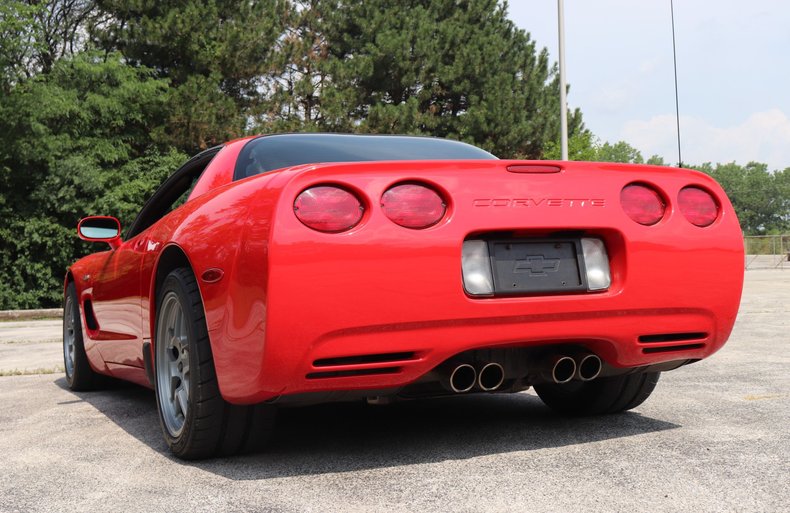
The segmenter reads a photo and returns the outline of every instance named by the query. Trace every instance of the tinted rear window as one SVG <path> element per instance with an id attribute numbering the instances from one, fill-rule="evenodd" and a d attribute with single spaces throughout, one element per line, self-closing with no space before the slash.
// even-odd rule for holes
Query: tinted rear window
<path id="1" fill-rule="evenodd" d="M 237 161 L 234 178 L 239 179 L 265 172 L 301 164 L 339 162 L 352 162 L 398 160 L 472 160 L 497 159 L 493 155 L 472 145 L 444 139 L 421 137 L 378 135 L 313 134 L 284 134 L 262 137 L 251 140 L 242 150 Z"/>

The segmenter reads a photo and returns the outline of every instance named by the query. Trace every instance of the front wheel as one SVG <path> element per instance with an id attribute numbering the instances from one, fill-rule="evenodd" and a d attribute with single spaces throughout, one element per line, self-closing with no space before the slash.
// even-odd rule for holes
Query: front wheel
<path id="1" fill-rule="evenodd" d="M 155 340 L 155 386 L 159 415 L 165 439 L 173 453 L 180 458 L 193 459 L 232 454 L 261 448 L 273 429 L 275 409 L 272 405 L 237 406 L 227 403 L 220 395 L 200 294 L 193 272 L 186 268 L 181 268 L 169 273 L 158 295 Z"/>
<path id="2" fill-rule="evenodd" d="M 577 381 L 561 384 L 550 383 L 535 385 L 534 389 L 543 402 L 555 411 L 567 415 L 596 415 L 621 412 L 632 409 L 641 404 L 651 395 L 659 379 L 660 372 L 645 372 L 645 373 L 599 378 L 595 380 L 585 382 Z"/>

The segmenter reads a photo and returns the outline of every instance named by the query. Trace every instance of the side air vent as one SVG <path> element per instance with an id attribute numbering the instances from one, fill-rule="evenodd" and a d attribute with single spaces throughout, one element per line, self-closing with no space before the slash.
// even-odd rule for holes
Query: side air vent
<path id="1" fill-rule="evenodd" d="M 697 340 L 703 340 L 707 338 L 708 334 L 704 332 L 690 332 L 686 333 L 672 333 L 666 334 L 644 335 L 639 337 L 638 339 L 640 343 L 652 343 L 675 342 Z"/>
<path id="2" fill-rule="evenodd" d="M 356 376 L 379 375 L 392 374 L 397 373 L 401 370 L 400 367 L 383 367 L 385 368 L 362 369 L 316 372 L 306 374 L 306 379 L 324 379 L 329 378 L 352 377 Z"/>
<path id="3" fill-rule="evenodd" d="M 84 300 L 84 313 L 86 322 L 88 329 L 95 331 L 99 328 L 94 312 L 92 305 L 92 301 L 89 299 Z"/>
<path id="4" fill-rule="evenodd" d="M 327 367 L 351 365 L 358 365 L 406 361 L 415 359 L 417 353 L 411 352 L 399 352 L 397 353 L 371 354 L 328 358 L 318 359 L 313 362 L 313 367 Z"/>

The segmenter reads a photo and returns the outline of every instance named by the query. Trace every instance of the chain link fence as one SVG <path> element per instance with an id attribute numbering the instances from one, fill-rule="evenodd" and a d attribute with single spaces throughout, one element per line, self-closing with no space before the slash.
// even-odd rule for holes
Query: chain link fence
<path id="1" fill-rule="evenodd" d="M 786 269 L 790 270 L 790 234 L 782 235 L 748 236 L 744 237 L 745 254 L 745 269 Z"/>

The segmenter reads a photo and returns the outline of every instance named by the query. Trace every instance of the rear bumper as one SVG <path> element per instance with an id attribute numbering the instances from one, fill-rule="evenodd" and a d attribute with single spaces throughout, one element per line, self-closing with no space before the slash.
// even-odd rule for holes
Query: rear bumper
<path id="1" fill-rule="evenodd" d="M 344 234 L 323 234 L 310 230 L 294 219 L 288 199 L 307 186 L 327 179 L 321 176 L 301 176 L 282 196 L 287 199 L 278 207 L 275 232 L 268 246 L 268 268 L 264 300 L 251 301 L 250 315 L 238 316 L 237 324 L 259 328 L 211 333 L 223 397 L 234 403 L 253 403 L 283 395 L 324 391 L 385 389 L 411 384 L 454 355 L 476 349 L 572 344 L 587 347 L 612 367 L 638 367 L 669 361 L 706 358 L 722 347 L 732 330 L 740 300 L 743 277 L 743 248 L 740 230 L 731 207 L 714 182 L 703 185 L 720 193 L 724 207 L 721 218 L 709 228 L 695 228 L 670 206 L 666 219 L 654 226 L 640 226 L 625 216 L 617 201 L 620 190 L 630 177 L 602 171 L 595 184 L 612 193 L 600 193 L 604 206 L 521 211 L 496 207 L 478 200 L 495 194 L 485 188 L 501 187 L 484 182 L 458 190 L 457 169 L 432 174 L 431 182 L 439 189 L 455 191 L 447 220 L 426 230 L 410 230 L 394 225 L 372 207 L 360 225 Z M 461 248 L 464 240 L 486 232 L 516 232 L 520 238 L 543 237 L 564 229 L 603 239 L 610 257 L 612 284 L 608 291 L 565 295 L 475 299 L 465 294 L 461 276 Z M 332 182 L 353 183 L 365 196 L 377 199 L 392 179 L 366 175 L 345 177 L 333 171 Z M 695 179 L 683 173 L 661 176 L 661 188 L 671 197 Z M 567 197 L 589 197 L 589 183 L 566 182 Z M 542 176 L 531 181 L 528 194 L 540 193 Z M 252 314 L 265 316 L 259 325 L 249 319 Z"/>
<path id="2" fill-rule="evenodd" d="M 308 392 L 399 387 L 414 382 L 452 356 L 475 349 L 572 344 L 584 346 L 614 367 L 635 367 L 683 359 L 702 359 L 714 353 L 727 341 L 735 320 L 741 292 L 742 257 L 736 253 L 717 255 L 710 249 L 693 252 L 657 251 L 629 259 L 627 277 L 620 272 L 608 292 L 560 296 L 472 299 L 463 292 L 458 264 L 461 250 L 457 248 L 452 264 L 429 266 L 422 258 L 384 257 L 367 259 L 357 251 L 343 259 L 294 266 L 292 272 L 273 279 L 272 288 L 283 287 L 268 303 L 265 350 L 260 361 L 260 379 L 241 389 L 252 402 L 281 395 Z M 428 287 L 417 287 L 410 277 L 418 273 L 417 283 L 433 283 Z M 379 361 L 365 362 L 366 357 L 390 354 Z"/>

